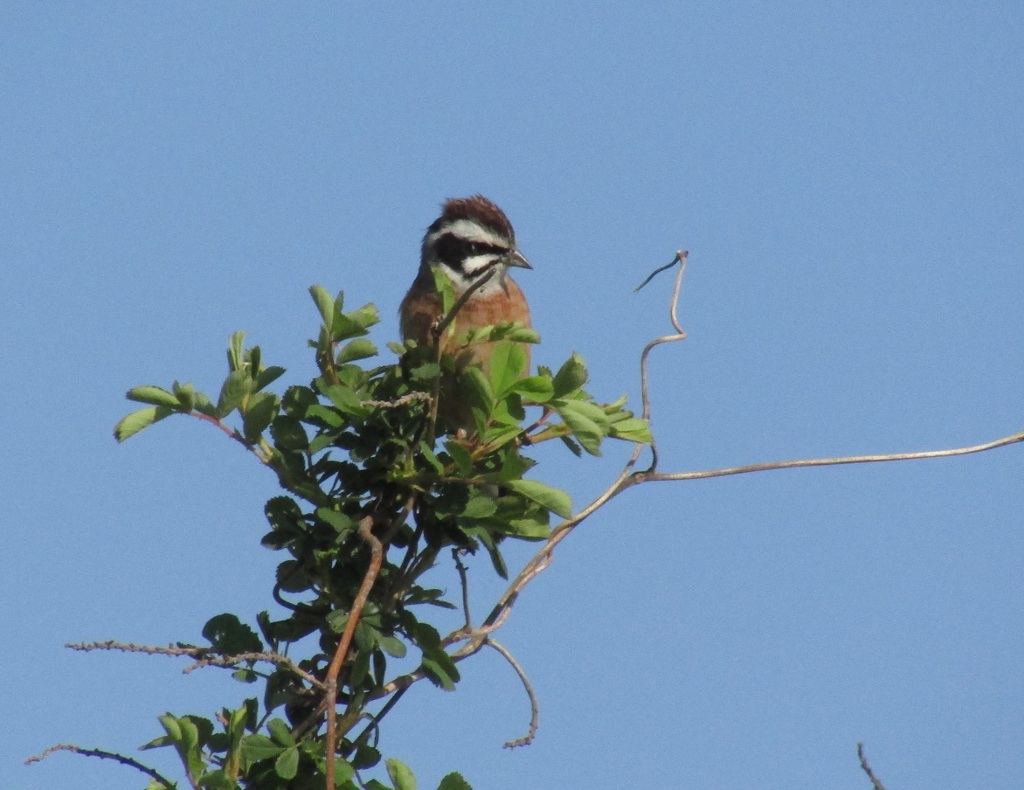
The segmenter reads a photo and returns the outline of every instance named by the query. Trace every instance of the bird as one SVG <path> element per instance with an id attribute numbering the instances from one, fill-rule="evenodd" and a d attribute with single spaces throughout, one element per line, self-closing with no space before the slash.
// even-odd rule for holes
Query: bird
<path id="1" fill-rule="evenodd" d="M 460 339 L 468 330 L 504 322 L 518 322 L 528 328 L 532 327 L 529 306 L 521 289 L 508 273 L 510 268 L 533 269 L 518 247 L 513 227 L 504 212 L 490 200 L 478 194 L 463 198 L 452 198 L 443 202 L 441 214 L 428 226 L 422 241 L 419 271 L 399 307 L 400 329 L 403 340 L 425 345 L 433 342 L 433 333 L 443 313 L 442 299 L 437 291 L 432 271 L 436 266 L 450 282 L 457 300 L 472 290 L 456 314 L 453 331 L 447 332 L 443 350 L 455 357 L 457 373 L 471 365 L 479 367 L 488 377 L 495 342 L 479 341 L 466 344 Z M 463 428 L 473 426 L 468 409 L 456 404 L 443 404 L 451 425 Z M 442 397 L 451 397 L 452 387 L 445 384 Z M 527 362 L 529 369 L 529 345 L 523 344 Z"/>

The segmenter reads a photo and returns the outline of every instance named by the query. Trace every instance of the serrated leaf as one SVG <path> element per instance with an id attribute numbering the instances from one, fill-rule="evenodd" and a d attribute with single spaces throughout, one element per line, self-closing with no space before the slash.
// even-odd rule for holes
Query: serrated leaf
<path id="1" fill-rule="evenodd" d="M 222 386 L 218 400 L 217 409 L 219 416 L 223 417 L 239 406 L 245 397 L 252 393 L 254 383 L 247 371 L 238 369 L 229 373 Z"/>
<path id="2" fill-rule="evenodd" d="M 255 376 L 256 390 L 258 391 L 263 389 L 283 375 L 287 369 L 279 366 L 269 366 L 259 371 Z"/>
<path id="3" fill-rule="evenodd" d="M 433 685 L 446 691 L 454 691 L 460 675 L 454 664 L 444 651 L 436 650 L 424 655 L 421 666 L 426 677 Z"/>
<path id="4" fill-rule="evenodd" d="M 264 648 L 262 642 L 250 626 L 242 623 L 236 615 L 229 613 L 223 613 L 209 619 L 202 630 L 202 634 L 211 644 L 214 648 L 227 654 L 234 654 L 246 652 L 261 652 Z"/>
<path id="5" fill-rule="evenodd" d="M 497 509 L 496 503 L 492 497 L 480 492 L 475 492 L 468 501 L 461 515 L 466 518 L 473 519 L 484 519 L 493 515 Z"/>
<path id="6" fill-rule="evenodd" d="M 652 436 L 649 423 L 645 420 L 637 418 L 628 418 L 615 423 L 611 427 L 609 435 L 614 438 L 643 443 L 650 444 L 652 440 Z"/>
<path id="7" fill-rule="evenodd" d="M 553 379 L 553 397 L 562 398 L 576 391 L 587 382 L 587 371 L 583 359 L 579 354 L 574 352 L 569 359 L 561 367 Z"/>
<path id="8" fill-rule="evenodd" d="M 580 446 L 568 436 L 561 436 L 558 437 L 575 456 L 580 457 L 582 456 L 582 450 Z"/>
<path id="9" fill-rule="evenodd" d="M 549 376 L 536 375 L 521 379 L 512 386 L 511 390 L 520 394 L 524 399 L 537 403 L 547 403 L 554 396 L 554 388 L 552 380 Z"/>
<path id="10" fill-rule="evenodd" d="M 344 536 L 356 529 L 357 523 L 353 518 L 339 511 L 326 507 L 319 507 L 316 512 L 317 516 L 335 529 L 339 536 Z"/>
<path id="11" fill-rule="evenodd" d="M 376 345 L 368 339 L 364 338 L 357 338 L 345 344 L 338 353 L 337 358 L 337 365 L 341 365 L 346 363 L 363 359 L 375 356 L 378 352 Z"/>
<path id="12" fill-rule="evenodd" d="M 432 362 L 420 365 L 410 370 L 410 376 L 413 380 L 422 381 L 432 381 L 440 375 L 441 369 L 437 363 Z"/>
<path id="13" fill-rule="evenodd" d="M 376 305 L 368 303 L 347 314 L 350 319 L 365 330 L 379 322 L 379 311 Z"/>
<path id="14" fill-rule="evenodd" d="M 452 772 L 443 777 L 439 785 L 437 790 L 472 790 L 471 786 L 458 772 Z"/>
<path id="15" fill-rule="evenodd" d="M 267 722 L 267 728 L 273 741 L 279 745 L 288 747 L 295 745 L 296 742 L 287 723 L 277 717 Z"/>
<path id="16" fill-rule="evenodd" d="M 130 389 L 126 394 L 126 398 L 133 401 L 151 404 L 158 406 L 165 406 L 176 409 L 180 406 L 178 399 L 170 392 L 160 387 L 149 385 L 144 385 Z"/>
<path id="17" fill-rule="evenodd" d="M 412 771 L 406 764 L 395 758 L 387 758 L 386 763 L 387 773 L 394 785 L 395 790 L 416 790 L 416 781 Z"/>
<path id="18" fill-rule="evenodd" d="M 275 761 L 275 772 L 280 779 L 291 780 L 296 776 L 298 770 L 299 758 L 299 752 L 298 748 L 293 746 L 287 749 L 280 754 Z"/>
<path id="19" fill-rule="evenodd" d="M 279 755 L 286 747 L 277 744 L 268 737 L 261 734 L 251 734 L 243 737 L 241 746 L 243 758 L 250 764 Z"/>
<path id="20" fill-rule="evenodd" d="M 381 648 L 388 654 L 396 658 L 403 658 L 407 653 L 407 647 L 405 643 L 396 637 L 383 634 L 379 634 L 378 639 Z"/>
<path id="21" fill-rule="evenodd" d="M 279 404 L 277 396 L 272 393 L 257 393 L 250 398 L 243 416 L 243 434 L 248 442 L 257 442 L 276 416 Z"/>
<path id="22" fill-rule="evenodd" d="M 338 410 L 350 415 L 358 417 L 367 417 L 371 412 L 367 407 L 363 406 L 360 398 L 354 390 L 342 384 L 335 384 L 326 388 L 324 393 Z"/>
<path id="23" fill-rule="evenodd" d="M 115 426 L 113 431 L 115 439 L 119 442 L 123 442 L 127 439 L 156 422 L 180 411 L 180 409 L 163 406 L 153 406 L 130 413 L 121 419 Z"/>

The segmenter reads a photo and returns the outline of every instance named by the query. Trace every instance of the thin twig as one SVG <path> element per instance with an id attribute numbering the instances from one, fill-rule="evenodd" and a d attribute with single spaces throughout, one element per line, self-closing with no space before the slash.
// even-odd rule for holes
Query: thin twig
<path id="1" fill-rule="evenodd" d="M 248 442 L 243 435 L 219 419 L 199 411 L 194 410 L 188 413 L 191 416 L 211 424 L 218 428 L 251 452 L 264 464 L 269 464 L 270 458 L 255 445 Z"/>
<path id="2" fill-rule="evenodd" d="M 326 708 L 327 724 L 325 757 L 326 761 L 326 789 L 334 788 L 335 764 L 337 745 L 337 679 L 352 642 L 356 626 L 378 574 L 383 560 L 383 545 L 372 533 L 374 521 L 372 516 L 366 516 L 361 521 L 358 528 L 358 533 L 370 547 L 371 559 L 365 575 L 351 608 L 347 622 L 325 679 L 326 692 L 323 703 Z"/>
<path id="3" fill-rule="evenodd" d="M 498 270 L 495 262 L 487 273 L 465 290 L 455 302 L 448 314 L 443 317 L 432 331 L 438 340 L 456 317 L 459 312 L 473 294 L 493 278 Z"/>
<path id="4" fill-rule="evenodd" d="M 670 302 L 669 319 L 677 333 L 656 338 L 647 343 L 641 354 L 640 365 L 642 416 L 644 420 L 651 421 L 651 404 L 649 395 L 648 358 L 652 349 L 658 345 L 684 340 L 687 336 L 678 321 L 677 307 L 689 252 L 680 250 L 671 262 L 653 272 L 643 284 L 636 289 L 638 291 L 656 275 L 674 265 L 679 265 Z M 653 431 L 650 445 L 652 456 L 650 471 L 656 470 L 658 460 L 658 453 Z"/>
<path id="5" fill-rule="evenodd" d="M 656 472 L 657 455 L 648 470 L 633 472 L 634 467 L 644 446 L 638 442 L 617 479 L 584 509 L 555 527 L 548 538 L 501 595 L 482 625 L 476 628 L 464 626 L 452 632 L 441 641 L 444 646 L 464 643 L 450 655 L 455 662 L 478 652 L 507 619 L 519 595 L 532 580 L 551 564 L 555 547 L 587 518 L 611 499 L 628 489 L 645 482 L 703 479 L 779 469 L 910 460 L 956 456 L 982 452 L 1024 441 L 1024 431 L 981 444 L 951 449 L 915 452 L 823 458 L 762 463 L 708 470 L 668 473 Z M 677 309 L 688 252 L 679 251 L 670 263 L 656 270 L 640 286 L 646 285 L 657 274 L 678 264 L 678 270 L 670 303 L 669 317 L 676 334 L 657 338 L 646 345 L 641 358 L 641 383 L 644 419 L 649 419 L 650 415 L 647 369 L 647 354 L 657 345 L 684 339 L 686 335 L 678 320 Z M 378 690 L 374 697 L 379 698 L 405 689 L 425 676 L 420 670 L 396 678 Z"/>
<path id="6" fill-rule="evenodd" d="M 411 392 L 392 401 L 373 400 L 361 401 L 360 405 L 366 407 L 385 409 L 389 409 L 401 407 L 415 401 L 428 402 L 431 398 L 430 394 L 423 392 Z"/>
<path id="7" fill-rule="evenodd" d="M 867 760 L 863 742 L 858 742 L 857 747 L 857 752 L 861 767 L 870 779 L 875 790 L 886 790 L 885 786 L 874 774 Z"/>
<path id="8" fill-rule="evenodd" d="M 623 486 L 623 490 L 636 484 L 654 481 L 674 481 L 703 479 L 781 469 L 914 460 L 960 456 L 982 452 L 1018 443 L 1024 441 L 1024 432 L 1021 432 L 980 444 L 955 448 L 926 451 L 803 459 L 762 463 L 698 471 L 667 473 L 649 472 L 638 472 L 633 475 L 634 480 Z"/>
<path id="9" fill-rule="evenodd" d="M 472 629 L 472 621 L 470 609 L 468 588 L 467 569 L 461 559 L 460 554 L 465 550 L 457 548 L 452 548 L 452 554 L 460 579 L 463 609 L 465 618 L 465 628 Z"/>
<path id="10" fill-rule="evenodd" d="M 187 656 L 197 660 L 182 670 L 185 675 L 205 666 L 233 667 L 244 661 L 262 661 L 285 667 L 297 676 L 319 689 L 323 689 L 324 685 L 318 678 L 302 669 L 288 657 L 271 651 L 257 652 L 248 652 L 230 655 L 208 648 L 182 645 L 163 647 L 116 642 L 112 639 L 100 642 L 84 643 L 69 643 L 64 646 L 76 651 L 113 650 L 154 655 Z"/>
<path id="11" fill-rule="evenodd" d="M 165 777 L 155 770 L 129 757 L 104 750 L 83 748 L 75 745 L 62 743 L 50 747 L 39 754 L 28 758 L 25 762 L 26 765 L 37 763 L 54 753 L 60 751 L 67 751 L 81 755 L 113 760 L 124 765 L 131 767 L 149 776 L 170 790 L 178 787 L 175 783 Z"/>
<path id="12" fill-rule="evenodd" d="M 515 740 L 506 742 L 504 746 L 511 749 L 531 744 L 534 739 L 539 726 L 539 706 L 536 694 L 524 670 L 513 656 L 510 651 L 492 638 L 488 638 L 485 643 L 500 653 L 513 668 L 519 677 L 529 698 L 531 713 L 529 729 L 527 735 Z"/>

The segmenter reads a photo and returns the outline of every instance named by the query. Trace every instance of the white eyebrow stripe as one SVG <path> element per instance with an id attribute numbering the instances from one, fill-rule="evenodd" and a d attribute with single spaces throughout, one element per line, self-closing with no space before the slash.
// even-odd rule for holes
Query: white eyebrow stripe
<path id="1" fill-rule="evenodd" d="M 428 236 L 426 240 L 428 244 L 432 243 L 442 236 L 449 233 L 468 241 L 485 243 L 507 248 L 510 242 L 498 234 L 480 225 L 475 221 L 464 219 L 460 219 L 444 225 L 436 231 Z"/>

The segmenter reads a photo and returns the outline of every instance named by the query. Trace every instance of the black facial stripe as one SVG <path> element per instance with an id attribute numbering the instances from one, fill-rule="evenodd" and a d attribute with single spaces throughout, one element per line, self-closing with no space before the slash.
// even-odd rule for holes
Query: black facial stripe
<path id="1" fill-rule="evenodd" d="M 434 243 L 434 249 L 437 260 L 444 263 L 453 270 L 462 271 L 464 261 L 468 258 L 485 254 L 503 255 L 508 253 L 508 248 L 501 245 L 469 240 L 451 233 L 444 233 Z"/>

